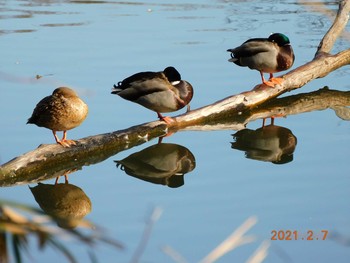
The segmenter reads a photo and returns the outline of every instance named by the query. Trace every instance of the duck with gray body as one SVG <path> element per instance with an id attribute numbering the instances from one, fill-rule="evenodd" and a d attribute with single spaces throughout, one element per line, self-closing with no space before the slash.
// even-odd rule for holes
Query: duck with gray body
<path id="1" fill-rule="evenodd" d="M 193 88 L 191 84 L 185 80 L 181 80 L 181 74 L 173 67 L 167 67 L 163 72 L 143 72 L 137 73 L 127 78 L 115 85 L 111 93 L 116 94 L 125 99 L 139 104 L 153 111 L 157 112 L 159 118 L 168 123 L 171 118 L 162 116 L 161 113 L 168 112 L 173 112 L 179 110 L 187 105 L 187 110 L 189 110 L 189 103 L 193 96 Z"/>
<path id="2" fill-rule="evenodd" d="M 242 67 L 248 67 L 259 71 L 262 79 L 262 83 L 269 85 L 277 83 L 280 84 L 280 80 L 273 78 L 273 73 L 283 71 L 288 69 L 294 64 L 295 56 L 288 37 L 280 33 L 275 33 L 266 38 L 256 38 L 250 39 L 243 43 L 242 45 L 226 51 L 231 52 L 231 59 L 228 60 Z M 268 82 L 264 79 L 263 73 L 270 73 L 270 78 Z"/>

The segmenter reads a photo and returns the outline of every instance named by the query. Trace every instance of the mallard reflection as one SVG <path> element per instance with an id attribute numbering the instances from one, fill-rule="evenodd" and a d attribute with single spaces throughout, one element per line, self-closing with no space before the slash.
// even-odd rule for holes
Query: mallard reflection
<path id="1" fill-rule="evenodd" d="M 151 146 L 141 151 L 132 154 L 122 160 L 116 161 L 117 167 L 121 166 L 121 169 L 125 171 L 128 175 L 156 184 L 166 185 L 172 188 L 175 188 L 184 185 L 183 175 L 195 169 L 195 157 L 188 149 L 180 145 L 168 143 L 159 143 Z"/>
<path id="2" fill-rule="evenodd" d="M 63 228 L 70 229 L 77 227 L 80 222 L 85 216 L 91 212 L 91 202 L 89 198 L 82 189 L 74 185 L 70 184 L 66 181 L 65 183 L 60 183 L 52 185 L 40 183 L 34 187 L 29 187 L 36 201 L 44 212 L 53 217 L 56 221 L 58 226 Z"/>
<path id="3" fill-rule="evenodd" d="M 232 142 L 232 148 L 246 152 L 246 158 L 253 159 L 263 161 L 271 162 L 275 164 L 284 164 L 293 161 L 293 154 L 297 143 L 297 139 L 289 129 L 279 126 L 271 125 L 267 125 L 269 126 L 264 126 L 256 130 L 245 129 L 237 132 L 232 135 L 236 142 Z"/>

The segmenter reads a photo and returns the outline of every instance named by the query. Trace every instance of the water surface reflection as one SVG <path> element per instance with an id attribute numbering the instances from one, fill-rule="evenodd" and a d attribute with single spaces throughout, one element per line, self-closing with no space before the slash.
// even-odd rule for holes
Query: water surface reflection
<path id="1" fill-rule="evenodd" d="M 188 258 L 187 262 L 196 262 L 248 216 L 256 215 L 260 221 L 248 235 L 256 235 L 259 242 L 269 238 L 270 230 L 293 228 L 300 231 L 308 229 L 334 229 L 344 236 L 348 233 L 349 178 L 347 162 L 349 122 L 349 94 L 348 70 L 343 68 L 302 88 L 304 93 L 329 84 L 344 92 L 322 91 L 318 97 L 308 94 L 292 99 L 277 100 L 275 105 L 242 111 L 240 116 L 232 112 L 232 117 L 195 127 L 188 127 L 190 131 L 177 131 L 168 141 L 189 147 L 195 156 L 196 162 L 191 171 L 173 172 L 184 175 L 171 175 L 166 167 L 162 177 L 153 172 L 158 166 L 152 167 L 150 175 L 141 174 L 142 181 L 151 178 L 152 184 L 144 183 L 130 178 L 112 164 L 111 160 L 121 160 L 129 154 L 140 150 L 131 148 L 156 138 L 160 133 L 145 136 L 146 132 L 139 132 L 144 140 L 132 143 L 91 150 L 74 147 L 62 162 L 42 160 L 52 155 L 41 155 L 42 169 L 23 173 L 13 168 L 10 174 L 2 173 L 8 164 L 0 166 L 0 185 L 3 199 L 8 197 L 37 206 L 26 184 L 34 185 L 62 174 L 68 169 L 84 169 L 71 176 L 70 181 L 83 189 L 93 201 L 94 211 L 88 215 L 88 219 L 105 227 L 112 236 L 123 241 L 129 249 L 116 255 L 102 247 L 98 256 L 101 262 L 128 262 L 140 237 L 140 216 L 149 204 L 163 205 L 164 215 L 155 227 L 149 243 L 140 261 L 165 262 L 172 261 L 159 252 L 160 245 L 169 244 Z M 234 71 L 226 61 L 226 47 L 252 37 L 264 36 L 273 31 L 288 31 L 297 55 L 296 67 L 314 55 L 314 49 L 328 28 L 329 23 L 323 14 L 317 13 L 294 1 L 227 1 L 223 0 L 166 2 L 162 1 L 60 1 L 29 1 L 4 1 L 0 4 L 2 20 L 0 35 L 3 53 L 2 73 L 22 77 L 54 73 L 54 78 L 83 91 L 92 113 L 84 126 L 74 134 L 74 138 L 89 138 L 97 144 L 104 135 L 143 123 L 151 118 L 148 112 L 109 98 L 110 85 L 116 77 L 141 69 L 158 68 L 172 63 L 188 74 L 196 90 L 193 109 L 210 104 L 250 87 L 250 70 Z M 61 152 L 55 145 L 46 145 L 37 149 L 37 144 L 51 142 L 51 138 L 39 129 L 32 129 L 24 124 L 33 103 L 33 94 L 46 94 L 45 90 L 57 87 L 50 78 L 42 78 L 38 81 L 9 81 L 2 74 L 2 110 L 1 158 L 4 163 L 33 149 Z M 288 127 L 298 138 L 298 146 L 292 154 L 297 156 L 287 165 L 270 165 L 272 159 L 282 152 L 281 141 L 277 135 L 260 138 L 260 144 L 267 144 L 263 151 L 259 148 L 252 156 L 266 159 L 259 161 L 245 159 L 243 154 L 228 147 L 228 143 L 233 141 L 230 134 L 248 127 L 248 134 L 256 134 L 262 119 L 281 113 L 290 117 L 278 121 L 279 126 Z M 303 262 L 312 256 L 315 262 L 335 258 L 340 262 L 347 262 L 350 250 L 329 240 L 305 244 L 301 241 L 272 243 L 266 261 L 271 262 L 288 261 Z M 258 248 L 256 243 L 248 247 L 241 247 L 221 260 L 226 262 L 246 262 L 249 253 Z M 165 187 L 157 187 L 153 183 L 166 185 L 171 176 L 187 185 L 175 191 Z M 33 252 L 40 262 L 63 261 L 49 250 L 44 254 Z M 78 256 L 81 263 L 90 261 L 75 244 L 67 243 Z M 335 9 L 335 2 L 323 2 L 328 9 Z M 338 43 L 338 48 L 348 48 L 348 41 Z M 181 158 L 173 154 L 173 168 Z M 312 7 L 320 2 L 303 1 Z M 106 205 L 106 200 L 113 200 L 113 206 Z M 184 179 L 185 174 L 190 172 L 190 178 Z M 207 129 L 211 132 L 198 132 Z M 80 173 L 85 176 L 73 176 Z"/>
<path id="2" fill-rule="evenodd" d="M 238 150 L 245 151 L 246 158 L 262 161 L 271 162 L 275 164 L 283 164 L 291 162 L 293 159 L 293 154 L 295 150 L 297 142 L 297 138 L 292 132 L 292 131 L 284 127 L 278 126 L 272 124 L 270 125 L 261 127 L 255 130 L 248 129 L 244 129 L 239 131 L 232 135 L 235 140 L 236 141 L 231 143 L 231 147 Z"/>
<path id="3" fill-rule="evenodd" d="M 123 159 L 115 162 L 117 163 L 117 169 L 120 165 L 121 170 L 125 171 L 125 173 L 136 178 L 152 183 L 165 185 L 172 188 L 176 188 L 184 185 L 184 175 L 194 170 L 196 165 L 194 156 L 190 150 L 183 146 L 171 143 L 158 143 L 142 150 L 138 152 L 134 153 Z"/>
<path id="4" fill-rule="evenodd" d="M 70 184 L 66 181 L 65 183 L 61 183 L 49 184 L 40 183 L 34 187 L 29 187 L 36 201 L 44 212 L 52 217 L 56 221 L 58 226 L 64 228 L 69 229 L 77 227 L 81 221 L 85 216 L 91 212 L 92 206 L 91 202 L 89 198 L 82 189 L 77 186 Z"/>

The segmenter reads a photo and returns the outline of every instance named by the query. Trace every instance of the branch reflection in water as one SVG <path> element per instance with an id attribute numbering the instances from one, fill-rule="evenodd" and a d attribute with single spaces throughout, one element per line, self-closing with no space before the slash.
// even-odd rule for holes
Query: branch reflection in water
<path id="1" fill-rule="evenodd" d="M 120 165 L 121 170 L 125 171 L 125 173 L 136 178 L 156 184 L 166 185 L 172 188 L 176 188 L 184 185 L 184 180 L 183 176 L 187 173 L 195 169 L 196 164 L 194 155 L 185 147 L 177 144 L 167 143 L 159 143 L 132 154 L 122 160 L 115 161 L 117 164 L 117 169 Z"/>
<path id="2" fill-rule="evenodd" d="M 287 116 L 300 114 L 315 111 L 320 111 L 330 109 L 334 110 L 337 116 L 343 120 L 350 120 L 350 91 L 345 91 L 332 90 L 327 87 L 325 87 L 316 91 L 278 98 L 257 106 L 251 109 L 247 109 L 237 112 L 236 108 L 215 117 L 206 119 L 201 123 L 193 122 L 179 122 L 177 127 L 167 129 L 165 123 L 159 121 L 138 125 L 127 129 L 91 136 L 77 140 L 78 145 L 74 147 L 64 148 L 59 145 L 43 145 L 32 151 L 21 155 L 0 166 L 0 186 L 9 186 L 32 183 L 56 177 L 63 174 L 66 170 L 77 169 L 81 169 L 85 166 L 99 163 L 116 154 L 144 143 L 164 135 L 164 133 L 193 130 L 198 131 L 221 130 L 242 130 L 251 122 L 260 119 L 270 118 L 276 116 Z M 174 117 L 178 120 L 199 110 L 194 110 L 182 116 Z"/>
<path id="3" fill-rule="evenodd" d="M 246 129 L 241 130 L 232 135 L 235 142 L 231 142 L 231 147 L 238 150 L 245 151 L 246 158 L 262 161 L 271 162 L 275 164 L 285 164 L 293 161 L 293 154 L 295 150 L 297 142 L 297 139 L 292 132 L 292 131 L 284 127 L 278 126 L 272 124 L 270 125 L 261 127 L 256 130 Z"/>

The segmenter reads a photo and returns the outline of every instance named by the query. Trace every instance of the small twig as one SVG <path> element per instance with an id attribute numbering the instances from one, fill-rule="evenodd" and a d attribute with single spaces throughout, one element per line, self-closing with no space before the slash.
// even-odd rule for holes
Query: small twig
<path id="1" fill-rule="evenodd" d="M 264 240 L 258 248 L 249 258 L 246 262 L 247 263 L 259 263 L 263 262 L 267 255 L 268 254 L 268 250 L 270 246 L 270 241 L 266 240 Z"/>
<path id="2" fill-rule="evenodd" d="M 199 262 L 202 263 L 209 263 L 214 262 L 221 257 L 230 251 L 241 245 L 252 242 L 256 239 L 255 238 L 251 236 L 244 236 L 244 234 L 254 226 L 257 222 L 257 218 L 253 216 L 249 218 L 238 228 L 225 240 L 220 244 L 211 252 L 203 259 Z"/>
<path id="3" fill-rule="evenodd" d="M 173 262 L 180 263 L 187 263 L 188 261 L 178 252 L 171 247 L 169 246 L 164 246 L 160 249 L 163 249 L 161 250 L 175 261 Z"/>
<path id="4" fill-rule="evenodd" d="M 141 238 L 140 242 L 136 250 L 130 261 L 130 263 L 138 263 L 148 243 L 148 241 L 151 235 L 152 230 L 154 225 L 158 220 L 162 213 L 162 209 L 159 207 L 155 207 L 152 211 L 152 212 L 146 223 L 143 234 Z"/>

